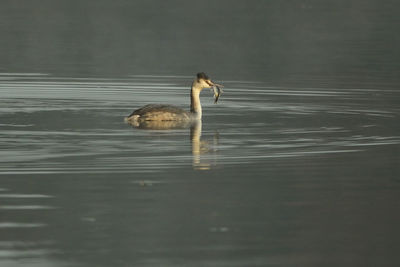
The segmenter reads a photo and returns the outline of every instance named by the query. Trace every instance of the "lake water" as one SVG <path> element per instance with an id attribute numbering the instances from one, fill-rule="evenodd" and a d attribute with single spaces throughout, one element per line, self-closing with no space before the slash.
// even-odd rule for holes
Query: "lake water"
<path id="1" fill-rule="evenodd" d="M 29 1 L 10 2 L 1 9 L 0 86 L 0 266 L 332 266 L 398 266 L 400 207 L 400 86 L 399 18 L 396 14 L 400 5 L 393 1 L 326 1 L 257 1 L 232 5 L 228 1 L 185 4 L 174 0 L 167 5 L 160 1 L 130 3 L 126 1 L 92 3 L 85 1 L 56 4 L 50 1 L 38 7 Z M 218 104 L 213 103 L 212 92 L 206 88 L 202 93 L 203 122 L 190 128 L 163 130 L 139 129 L 123 122 L 126 115 L 147 103 L 169 103 L 188 109 L 191 82 L 197 71 L 205 71 L 215 81 L 226 86 Z M 193 20 L 192 12 L 202 14 L 204 19 Z"/>

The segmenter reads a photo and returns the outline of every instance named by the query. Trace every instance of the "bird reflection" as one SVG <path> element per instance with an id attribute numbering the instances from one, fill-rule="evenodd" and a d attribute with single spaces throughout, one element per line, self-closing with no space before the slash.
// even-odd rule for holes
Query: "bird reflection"
<path id="1" fill-rule="evenodd" d="M 202 121 L 200 120 L 192 124 L 190 128 L 190 134 L 192 149 L 192 154 L 193 158 L 192 165 L 194 169 L 199 170 L 208 170 L 212 167 L 211 166 L 210 162 L 205 160 L 205 159 L 201 156 L 209 153 L 210 149 L 209 145 L 207 141 L 201 140 L 202 126 Z"/>
<path id="2" fill-rule="evenodd" d="M 209 141 L 201 139 L 202 131 L 202 120 L 198 120 L 193 122 L 177 121 L 147 121 L 139 122 L 137 121 L 129 122 L 132 126 L 139 129 L 152 130 L 166 130 L 183 129 L 190 128 L 190 135 L 192 155 L 192 163 L 193 169 L 198 170 L 209 170 L 213 166 L 217 166 L 216 161 L 206 156 L 215 151 L 210 147 Z M 215 134 L 213 144 L 215 147 L 218 143 L 218 134 Z"/>

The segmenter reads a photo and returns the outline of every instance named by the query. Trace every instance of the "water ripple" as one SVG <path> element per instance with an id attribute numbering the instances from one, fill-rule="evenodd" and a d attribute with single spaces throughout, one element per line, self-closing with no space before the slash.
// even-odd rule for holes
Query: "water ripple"
<path id="1" fill-rule="evenodd" d="M 0 222 L 0 229 L 5 228 L 32 228 L 45 227 L 46 225 L 47 224 L 41 223 L 29 223 L 11 222 Z"/>
<path id="2" fill-rule="evenodd" d="M 54 209 L 56 208 L 51 206 L 37 205 L 0 205 L 0 210 L 41 210 Z"/>
<path id="3" fill-rule="evenodd" d="M 0 198 L 51 198 L 54 196 L 39 194 L 0 194 Z"/>

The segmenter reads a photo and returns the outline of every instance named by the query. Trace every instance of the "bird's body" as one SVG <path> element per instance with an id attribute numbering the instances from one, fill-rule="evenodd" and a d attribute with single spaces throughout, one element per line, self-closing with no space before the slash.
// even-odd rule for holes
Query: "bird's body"
<path id="1" fill-rule="evenodd" d="M 149 104 L 145 106 L 136 110 L 130 115 L 127 117 L 134 120 L 149 121 L 172 121 L 189 120 L 193 114 L 182 109 L 172 105 L 153 104 Z"/>
<path id="2" fill-rule="evenodd" d="M 134 111 L 124 120 L 135 125 L 139 125 L 140 123 L 152 121 L 159 122 L 168 121 L 183 122 L 187 122 L 201 120 L 202 116 L 202 110 L 200 100 L 200 93 L 202 89 L 212 87 L 216 85 L 210 80 L 206 74 L 202 73 L 198 73 L 196 78 L 193 83 L 191 89 L 191 100 L 190 111 L 186 111 L 178 107 L 170 105 L 156 104 L 152 104 L 146 105 Z"/>

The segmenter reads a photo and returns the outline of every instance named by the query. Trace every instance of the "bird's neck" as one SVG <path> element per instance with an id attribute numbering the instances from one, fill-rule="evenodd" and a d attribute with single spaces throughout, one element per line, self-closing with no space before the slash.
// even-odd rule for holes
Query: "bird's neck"
<path id="1" fill-rule="evenodd" d="M 196 87 L 198 86 L 193 85 L 191 89 L 191 102 L 190 111 L 193 115 L 194 113 L 195 118 L 200 120 L 202 116 L 202 109 L 200 101 L 200 93 L 202 88 Z"/>

